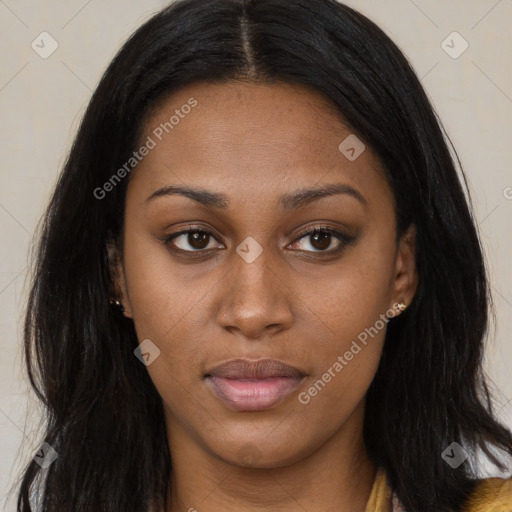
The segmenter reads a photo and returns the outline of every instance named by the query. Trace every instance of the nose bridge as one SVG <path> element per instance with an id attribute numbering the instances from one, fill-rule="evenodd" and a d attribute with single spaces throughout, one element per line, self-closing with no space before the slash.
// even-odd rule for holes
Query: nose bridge
<path id="1" fill-rule="evenodd" d="M 292 318 L 291 307 L 289 303 L 289 289 L 283 285 L 283 276 L 281 266 L 277 267 L 278 259 L 269 247 L 264 249 L 255 239 L 247 237 L 236 249 L 233 255 L 232 270 L 226 277 L 229 285 L 224 289 L 219 316 L 219 323 L 225 327 L 237 328 L 244 334 L 249 337 L 259 336 L 266 327 L 273 326 L 288 327 Z"/>
<path id="2" fill-rule="evenodd" d="M 276 293 L 279 287 L 276 286 L 276 258 L 273 257 L 272 250 L 268 247 L 264 249 L 258 242 L 251 237 L 247 237 L 236 249 L 237 254 L 233 263 L 234 269 L 233 295 L 240 301 L 253 308 L 259 304 L 260 307 L 269 307 L 277 298 Z"/>

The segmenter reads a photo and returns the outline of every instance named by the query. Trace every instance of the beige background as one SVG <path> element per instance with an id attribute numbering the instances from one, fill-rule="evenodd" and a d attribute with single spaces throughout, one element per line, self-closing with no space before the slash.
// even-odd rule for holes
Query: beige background
<path id="1" fill-rule="evenodd" d="M 36 434 L 38 411 L 28 392 L 28 386 L 21 366 L 20 317 L 26 294 L 26 280 L 31 236 L 48 198 L 90 96 L 107 64 L 130 33 L 154 12 L 165 5 L 165 1 L 105 0 L 49 0 L 37 3 L 32 0 L 0 0 L 0 36 L 2 55 L 0 71 L 0 145 L 1 151 L 0 224 L 2 239 L 0 272 L 0 508 L 14 511 L 14 498 L 6 502 L 8 489 L 26 457 L 31 455 L 40 442 Z M 345 2 L 366 14 L 384 29 L 408 56 L 424 85 L 457 149 L 470 180 L 476 213 L 489 263 L 497 311 L 497 327 L 489 346 L 486 368 L 498 391 L 500 415 L 512 429 L 512 347 L 510 335 L 512 327 L 511 226 L 512 214 L 512 30 L 512 0 L 354 0 Z M 30 46 L 44 30 L 58 42 L 58 48 L 48 59 L 42 59 Z M 455 60 L 440 45 L 453 31 L 458 31 L 470 47 Z M 463 41 L 452 36 L 447 40 L 452 52 L 462 48 Z"/>

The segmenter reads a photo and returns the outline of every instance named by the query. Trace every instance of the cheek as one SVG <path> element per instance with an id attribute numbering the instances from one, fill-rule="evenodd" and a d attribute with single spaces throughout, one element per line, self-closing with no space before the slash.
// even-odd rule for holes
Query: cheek
<path id="1" fill-rule="evenodd" d="M 125 271 L 128 297 L 139 339 L 154 338 L 161 341 L 171 339 L 176 331 L 193 320 L 207 296 L 208 291 L 214 287 L 218 278 L 214 273 L 206 271 L 203 267 L 196 265 L 187 266 L 174 262 L 162 243 L 155 239 L 148 239 L 148 235 L 138 235 L 132 232 L 125 240 Z M 202 272 L 197 270 L 203 268 Z"/>
<path id="2" fill-rule="evenodd" d="M 304 357 L 314 358 L 314 369 L 300 402 L 316 414 L 329 415 L 329 410 L 332 406 L 342 416 L 351 410 L 363 397 L 372 381 L 380 360 L 389 319 L 386 315 L 389 309 L 392 291 L 392 272 L 394 260 L 394 245 L 384 238 L 366 239 L 365 250 L 354 248 L 336 269 L 323 279 L 305 279 L 308 284 L 300 296 L 309 311 L 310 328 L 304 321 L 306 339 L 314 340 L 304 347 Z"/>
<path id="3" fill-rule="evenodd" d="M 314 402 L 312 408 L 318 413 L 322 410 L 327 413 L 333 405 L 340 414 L 351 410 L 363 397 L 373 378 L 378 367 L 383 347 L 388 321 L 385 314 L 387 307 L 381 307 L 381 300 L 375 297 L 365 298 L 364 310 L 354 304 L 360 296 L 348 294 L 338 302 L 338 308 L 334 308 L 328 327 L 317 327 L 321 332 L 319 336 L 308 336 L 311 341 L 305 349 L 304 357 L 311 359 L 313 369 L 305 387 L 305 394 L 300 403 Z"/>
<path id="4" fill-rule="evenodd" d="M 382 352 L 388 320 L 386 313 L 388 308 L 387 295 L 381 288 L 375 288 L 375 280 L 371 282 L 372 275 L 366 273 L 367 283 L 363 284 L 357 274 L 341 276 L 334 282 L 330 291 L 324 294 L 321 303 L 313 299 L 310 304 L 316 313 L 310 319 L 317 324 L 317 336 L 311 329 L 307 335 L 310 344 L 304 346 L 304 360 L 310 359 L 313 369 L 297 397 L 299 414 L 302 421 L 306 422 L 312 418 L 322 418 L 322 432 L 328 436 L 347 420 L 364 397 L 376 373 Z M 319 298 L 316 292 L 311 298 Z"/>
<path id="5" fill-rule="evenodd" d="M 310 312 L 313 320 L 324 329 L 326 338 L 332 340 L 347 340 L 357 337 L 360 332 L 373 325 L 380 316 L 388 310 L 392 294 L 392 282 L 394 262 L 394 246 L 381 237 L 371 238 L 367 237 L 361 245 L 350 248 L 340 261 L 334 265 L 310 271 L 302 269 L 295 276 L 292 282 L 295 292 Z"/>
<path id="6" fill-rule="evenodd" d="M 157 358 L 146 368 L 161 398 L 169 409 L 183 412 L 188 410 L 190 414 L 197 414 L 197 395 L 191 401 L 191 391 L 200 386 L 202 376 L 200 364 L 204 348 L 204 320 L 201 313 L 209 299 L 208 291 L 215 287 L 215 276 L 207 272 L 197 280 L 190 279 L 190 275 L 183 271 L 184 266 L 173 263 L 164 248 L 142 237 L 131 235 L 125 239 L 125 271 L 128 295 L 135 329 L 139 343 L 148 338 L 154 343 L 160 352 Z"/>

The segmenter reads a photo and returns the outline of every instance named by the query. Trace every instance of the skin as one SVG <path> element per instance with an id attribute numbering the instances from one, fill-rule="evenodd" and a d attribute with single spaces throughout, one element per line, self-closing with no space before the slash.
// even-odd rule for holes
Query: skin
<path id="1" fill-rule="evenodd" d="M 146 369 L 163 400 L 173 471 L 168 512 L 195 510 L 199 512 L 240 511 L 364 512 L 377 470 L 366 454 L 362 433 L 366 392 L 375 374 L 384 344 L 384 326 L 307 405 L 298 400 L 350 347 L 359 334 L 371 326 L 391 307 L 397 315 L 396 302 L 410 303 L 417 287 L 414 233 L 412 226 L 397 244 L 394 198 L 377 159 L 369 146 L 355 161 L 348 160 L 337 147 L 352 132 L 320 93 L 298 85 L 234 82 L 220 85 L 195 83 L 165 99 L 146 121 L 142 142 L 193 96 L 199 104 L 152 149 L 131 174 L 127 192 L 123 248 L 110 248 L 119 295 L 127 317 L 133 319 L 139 341 L 150 339 L 162 352 Z M 307 375 L 299 388 L 279 404 L 265 411 L 241 412 L 230 409 L 211 392 L 203 377 L 209 368 L 239 356 L 251 359 L 275 358 L 303 370 Z M 330 195 L 286 212 L 277 203 L 281 195 L 330 183 L 350 185 L 364 197 L 365 205 L 350 194 Z M 187 185 L 226 195 L 230 206 L 225 209 L 212 208 L 178 194 L 146 199 L 159 188 L 169 185 Z M 302 229 L 328 225 L 356 238 L 347 246 L 332 236 L 316 243 L 313 236 L 297 237 Z M 264 250 L 254 262 L 248 264 L 235 250 L 250 235 Z M 212 232 L 200 245 L 183 235 L 165 244 L 162 240 L 191 226 Z M 251 461 L 241 456 L 250 448 L 255 454 Z M 342 246 L 342 251 L 328 256 L 324 253 Z"/>

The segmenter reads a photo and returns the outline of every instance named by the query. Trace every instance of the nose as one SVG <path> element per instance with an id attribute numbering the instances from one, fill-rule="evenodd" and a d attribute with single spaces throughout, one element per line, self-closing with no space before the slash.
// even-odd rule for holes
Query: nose
<path id="1" fill-rule="evenodd" d="M 249 263 L 235 253 L 232 270 L 227 275 L 218 289 L 220 304 L 218 311 L 218 323 L 225 329 L 232 332 L 237 332 L 244 337 L 250 339 L 260 339 L 284 330 L 289 329 L 293 321 L 293 314 L 290 301 L 292 294 L 291 288 L 286 281 L 286 276 L 268 249 L 262 252 L 255 260 Z"/>

